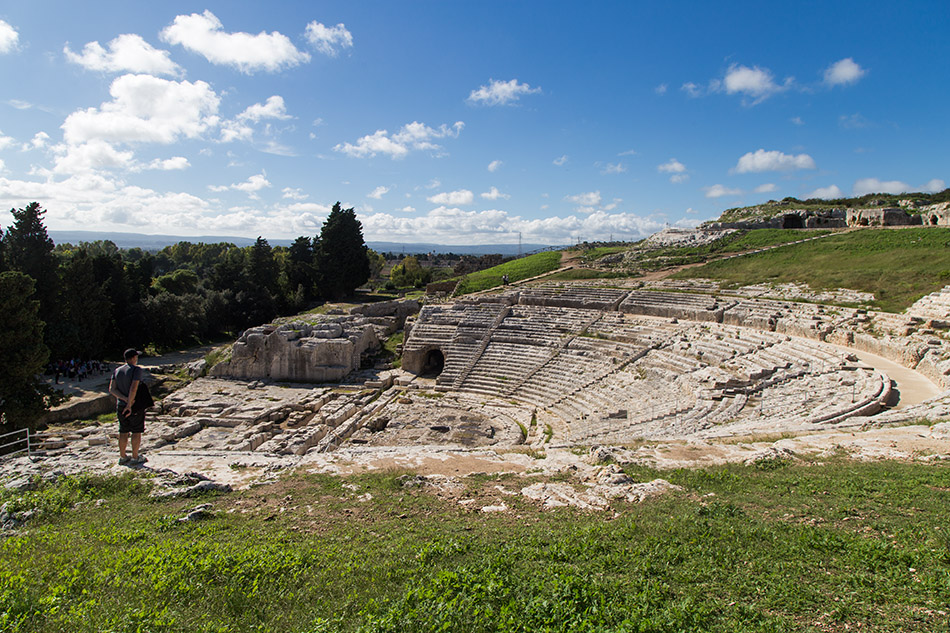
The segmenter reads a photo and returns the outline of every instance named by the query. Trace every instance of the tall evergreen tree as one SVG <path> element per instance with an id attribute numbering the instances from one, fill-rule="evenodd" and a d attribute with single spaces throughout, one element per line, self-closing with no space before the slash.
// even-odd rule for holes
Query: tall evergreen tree
<path id="1" fill-rule="evenodd" d="M 60 294 L 58 316 L 51 326 L 57 345 L 56 352 L 61 357 L 73 357 L 88 358 L 99 357 L 106 351 L 105 344 L 111 333 L 113 304 L 102 285 L 96 278 L 94 262 L 85 249 L 81 249 L 62 265 L 63 290 Z"/>
<path id="2" fill-rule="evenodd" d="M 297 238 L 289 248 L 287 254 L 284 271 L 287 281 L 288 295 L 296 295 L 299 291 L 301 302 L 307 303 L 315 297 L 316 273 L 314 262 L 313 247 L 310 238 L 302 236 Z M 295 300 L 290 303 L 297 303 Z M 294 306 L 298 308 L 303 306 Z"/>
<path id="3" fill-rule="evenodd" d="M 35 201 L 21 209 L 11 209 L 14 220 L 3 239 L 4 255 L 8 269 L 18 271 L 28 275 L 34 280 L 36 296 L 40 303 L 39 312 L 39 319 L 49 324 L 55 315 L 59 285 L 56 259 L 53 254 L 54 246 L 53 240 L 49 237 L 42 218 L 46 211 Z"/>
<path id="4" fill-rule="evenodd" d="M 330 298 L 338 298 L 350 295 L 370 278 L 370 265 L 367 255 L 367 248 L 363 239 L 361 223 L 357 220 L 354 208 L 345 209 L 337 202 L 322 227 L 316 256 L 317 266 L 322 279 L 322 290 L 324 295 Z"/>
<path id="5" fill-rule="evenodd" d="M 43 342 L 43 323 L 38 317 L 39 302 L 34 299 L 34 280 L 21 272 L 8 271 L 0 273 L 0 359 L 0 410 L 7 424 L 7 429 L 33 426 L 37 417 L 45 408 L 45 400 L 37 388 L 35 376 L 42 372 L 50 351 Z"/>
<path id="6" fill-rule="evenodd" d="M 278 269 L 272 249 L 266 239 L 259 236 L 254 245 L 250 247 L 247 254 L 244 275 L 251 288 L 264 289 L 272 292 L 276 289 L 278 273 Z"/>

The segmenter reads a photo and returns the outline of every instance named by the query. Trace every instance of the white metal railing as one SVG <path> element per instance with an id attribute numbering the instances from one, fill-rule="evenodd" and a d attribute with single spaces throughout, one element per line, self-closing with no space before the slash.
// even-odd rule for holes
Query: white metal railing
<path id="1" fill-rule="evenodd" d="M 33 438 L 29 428 L 18 429 L 18 430 L 0 435 L 0 459 L 12 456 L 24 452 L 30 453 L 32 450 L 32 444 Z"/>

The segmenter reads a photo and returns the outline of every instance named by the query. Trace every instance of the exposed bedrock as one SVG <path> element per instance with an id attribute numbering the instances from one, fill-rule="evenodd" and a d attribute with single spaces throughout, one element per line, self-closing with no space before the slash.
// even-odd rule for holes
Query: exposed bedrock
<path id="1" fill-rule="evenodd" d="M 313 323 L 298 321 L 276 325 L 270 324 L 247 329 L 233 345 L 230 360 L 217 364 L 210 372 L 212 376 L 312 383 L 338 381 L 360 366 L 361 356 L 379 347 L 380 341 L 401 327 L 408 315 L 418 311 L 419 305 L 414 301 L 393 301 L 359 306 L 353 309 L 354 314 L 337 316 L 321 316 L 319 322 Z"/>

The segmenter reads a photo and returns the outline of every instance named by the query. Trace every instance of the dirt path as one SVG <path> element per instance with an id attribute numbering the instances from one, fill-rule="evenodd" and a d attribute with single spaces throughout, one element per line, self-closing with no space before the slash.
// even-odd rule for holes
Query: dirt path
<path id="1" fill-rule="evenodd" d="M 90 377 L 83 381 L 61 377 L 59 383 L 54 383 L 54 377 L 44 375 L 43 382 L 74 397 L 82 397 L 106 393 L 112 372 L 120 363 L 107 363 L 105 365 L 106 369 L 103 373 Z M 202 358 L 217 346 L 211 345 L 171 352 L 158 356 L 141 356 L 138 365 L 146 369 L 163 365 L 187 363 Z"/>
<path id="2" fill-rule="evenodd" d="M 863 362 L 884 373 L 896 384 L 896 388 L 899 393 L 899 400 L 894 408 L 899 409 L 918 404 L 937 396 L 942 392 L 935 384 L 918 372 L 903 366 L 895 362 L 874 354 L 840 346 L 833 346 L 838 349 L 855 355 Z"/>

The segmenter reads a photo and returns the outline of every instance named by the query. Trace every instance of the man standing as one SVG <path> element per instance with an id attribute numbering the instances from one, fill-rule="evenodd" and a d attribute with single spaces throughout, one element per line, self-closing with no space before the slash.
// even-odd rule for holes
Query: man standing
<path id="1" fill-rule="evenodd" d="M 124 352 L 126 364 L 121 366 L 114 371 L 109 385 L 109 393 L 117 398 L 117 415 L 119 426 L 119 439 L 120 465 L 133 464 L 141 464 L 148 460 L 139 453 L 142 435 L 144 431 L 145 409 L 133 412 L 132 408 L 139 385 L 141 381 L 142 369 L 136 366 L 140 352 L 131 347 Z M 128 456 L 126 451 L 130 434 L 132 455 Z"/>

